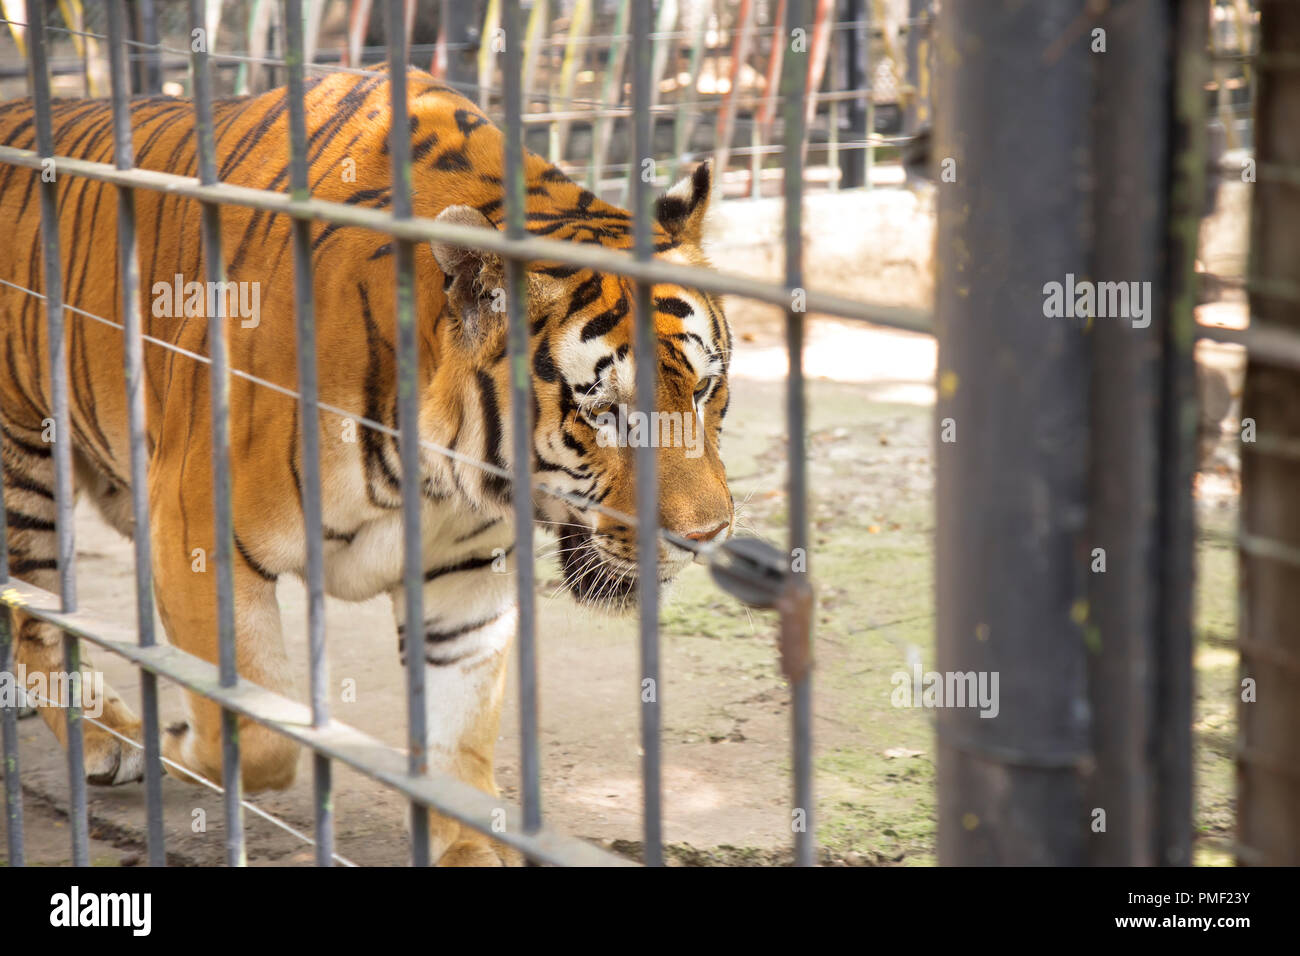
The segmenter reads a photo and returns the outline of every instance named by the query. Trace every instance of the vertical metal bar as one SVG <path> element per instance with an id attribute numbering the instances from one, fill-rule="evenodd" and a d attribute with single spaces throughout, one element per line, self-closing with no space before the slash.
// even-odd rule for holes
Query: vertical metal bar
<path id="1" fill-rule="evenodd" d="M 903 133 L 907 136 L 915 136 L 924 120 L 920 98 L 921 74 L 924 66 L 921 62 L 922 19 L 926 10 L 926 0 L 908 0 L 907 6 L 908 14 L 904 51 L 905 60 L 903 67 L 904 82 L 900 91 L 901 104 L 903 108 Z"/>
<path id="2" fill-rule="evenodd" d="M 1182 422 L 1196 423 L 1183 409 L 1169 416 L 1184 400 L 1169 391 L 1191 364 L 1194 255 L 1201 205 L 1180 208 L 1176 195 L 1203 196 L 1203 190 L 1174 184 L 1175 171 L 1204 171 L 1204 157 L 1188 142 L 1177 142 L 1189 128 L 1175 112 L 1175 72 L 1191 50 L 1177 41 L 1175 7 L 1153 3 L 1124 11 L 1106 10 L 1094 22 L 1110 36 L 1105 69 L 1093 71 L 1093 181 L 1108 184 L 1095 192 L 1090 273 L 1104 280 L 1128 275 L 1148 280 L 1150 314 L 1144 328 L 1122 318 L 1099 318 L 1091 328 L 1089 548 L 1102 548 L 1109 572 L 1086 574 L 1089 689 L 1095 771 L 1086 777 L 1087 807 L 1105 807 L 1109 826 L 1087 838 L 1089 863 L 1137 866 L 1190 863 L 1190 801 L 1180 809 L 1161 800 L 1162 753 L 1190 760 L 1190 695 L 1181 704 L 1161 690 L 1190 686 L 1192 664 L 1190 630 L 1191 474 L 1168 486 L 1164 475 L 1180 458 Z M 1181 849 L 1172 857 L 1161 835 L 1180 832 Z M 1189 775 L 1173 789 L 1190 794 Z"/>
<path id="3" fill-rule="evenodd" d="M 156 645 L 151 558 L 151 538 L 148 499 L 148 458 L 145 413 L 142 320 L 136 238 L 134 189 L 118 186 L 118 258 L 124 327 L 124 354 L 129 434 L 137 622 L 140 646 Z M 141 668 L 142 729 L 145 755 L 145 786 L 149 865 L 165 866 L 161 773 L 160 725 L 156 674 Z M 114 114 L 114 157 L 116 169 L 127 170 L 133 168 L 133 150 L 128 87 L 129 80 L 124 31 L 126 12 L 123 0 L 111 0 L 108 27 L 111 90 Z"/>
<path id="4" fill-rule="evenodd" d="M 642 720 L 644 823 L 644 862 L 650 866 L 662 866 L 661 773 L 660 733 L 662 688 L 660 678 L 658 619 L 658 485 L 656 449 L 645 441 L 635 449 L 639 612 Z M 650 32 L 652 4 L 641 2 L 633 4 L 631 45 L 633 74 L 634 142 L 631 176 L 634 219 L 634 257 L 645 261 L 652 257 L 651 189 L 644 172 L 644 160 L 653 158 L 651 115 L 649 111 L 650 59 L 647 39 Z M 636 409 L 646 417 L 657 405 L 658 373 L 658 344 L 649 285 L 638 281 L 635 287 L 636 320 L 635 353 Z"/>
<path id="5" fill-rule="evenodd" d="M 521 88 L 525 92 L 531 89 L 535 80 L 537 66 L 545 47 L 544 35 L 547 33 L 549 25 L 549 7 L 548 0 L 533 0 L 527 23 L 523 65 L 522 69 Z"/>
<path id="6" fill-rule="evenodd" d="M 803 132 L 804 137 L 800 146 L 805 162 L 809 144 L 809 135 L 815 119 L 821 83 L 824 75 L 827 57 L 831 44 L 831 26 L 833 18 L 833 0 L 817 0 L 812 33 L 812 47 L 808 65 L 808 76 L 804 92 L 805 96 L 805 122 Z"/>
<path id="7" fill-rule="evenodd" d="M 396 283 L 399 443 L 402 482 L 405 624 L 410 639 L 407 646 L 409 774 L 417 777 L 428 772 L 425 694 L 425 659 L 418 636 L 423 633 L 423 564 L 418 416 L 418 357 L 414 310 L 414 251 L 411 241 L 394 241 Z M 392 174 L 392 213 L 397 220 L 412 217 L 410 148 L 406 74 L 406 34 L 401 0 L 387 0 L 386 19 L 390 81 L 390 119 L 389 146 Z M 412 863 L 416 867 L 430 865 L 430 852 L 428 808 L 412 802 Z"/>
<path id="8" fill-rule="evenodd" d="M 513 496 L 515 527 L 515 552 L 517 556 L 519 691 L 523 807 L 525 831 L 531 832 L 541 827 L 539 737 L 537 723 L 537 670 L 535 640 L 535 590 L 533 502 L 531 477 L 533 454 L 532 389 L 525 264 L 512 258 L 506 262 L 507 303 L 509 327 L 507 342 L 511 384 L 510 399 L 513 466 Z M 525 236 L 524 156 L 522 134 L 521 33 L 519 0 L 505 0 L 503 13 L 506 38 L 504 69 L 505 118 L 505 199 L 508 238 L 520 239 Z"/>
<path id="9" fill-rule="evenodd" d="M 325 619 L 322 506 L 320 462 L 320 424 L 318 402 L 318 374 L 311 253 L 311 221 L 295 218 L 292 222 L 295 286 L 295 294 L 303 514 L 307 540 L 306 557 L 308 600 L 308 642 L 310 666 L 310 690 L 313 726 L 322 728 L 328 721 L 328 664 L 325 652 Z M 304 66 L 302 0 L 286 0 L 285 10 L 290 140 L 290 188 L 293 201 L 310 199 L 304 96 Z M 313 751 L 313 792 L 317 865 L 331 867 L 334 847 L 330 759 Z"/>
<path id="10" fill-rule="evenodd" d="M 76 610 L 75 552 L 72 490 L 71 447 L 67 390 L 67 347 L 64 316 L 61 258 L 57 204 L 57 173 L 50 110 L 50 92 L 43 5 L 33 0 L 26 0 L 29 28 L 29 51 L 33 98 L 36 110 L 36 145 L 41 157 L 50 158 L 55 174 L 48 181 L 41 175 L 39 184 L 42 219 L 43 262 L 49 338 L 50 369 L 55 441 L 53 450 L 56 498 L 58 503 L 57 528 L 59 582 L 62 609 L 65 613 Z"/>
<path id="11" fill-rule="evenodd" d="M 1195 510 L 1191 491 L 1196 470 L 1197 406 L 1195 359 L 1195 262 L 1198 252 L 1201 220 L 1209 211 L 1206 194 L 1206 132 L 1204 91 L 1206 12 L 1202 4 L 1182 3 L 1171 10 L 1173 86 L 1170 124 L 1172 128 L 1167 245 L 1163 259 L 1168 293 L 1167 319 L 1162 330 L 1165 365 L 1161 384 L 1162 448 L 1159 500 L 1165 505 L 1159 530 L 1162 565 L 1157 653 L 1157 670 L 1156 843 L 1159 864 L 1177 866 L 1192 864 L 1194 656 L 1192 587 L 1195 575 Z M 1150 62 L 1135 52 L 1139 62 Z"/>
<path id="12" fill-rule="evenodd" d="M 804 140 L 804 109 L 809 57 L 806 42 L 786 50 L 782 82 L 784 138 L 786 145 L 784 169 L 784 224 L 786 287 L 792 290 L 803 288 L 802 222 L 803 156 L 797 145 Z M 795 311 L 792 305 L 786 314 L 786 336 L 789 365 L 786 402 L 788 450 L 789 551 L 808 555 L 808 534 L 805 427 L 805 388 L 802 356 L 804 336 L 803 313 Z M 795 831 L 795 863 L 800 866 L 813 865 L 815 841 L 812 784 L 812 691 L 810 671 L 806 668 L 792 678 L 794 801 L 795 812 L 801 811 Z M 808 605 L 782 606 L 782 633 L 796 633 L 805 645 L 811 640 L 811 617 Z M 807 28 L 806 0 L 789 0 L 787 10 L 790 26 Z M 790 583 L 807 593 L 807 570 L 801 572 L 803 581 Z"/>
<path id="13" fill-rule="evenodd" d="M 856 90 L 868 85 L 869 75 L 865 67 L 868 55 L 869 33 L 857 23 L 863 18 L 864 0 L 842 0 L 842 17 L 846 24 L 839 58 L 842 69 L 839 74 L 845 90 Z M 848 119 L 848 139 L 866 141 L 870 131 L 866 125 L 866 98 L 870 94 L 865 94 L 848 101 L 846 108 Z M 852 148 L 840 152 L 840 187 L 851 188 L 862 186 L 863 167 L 862 160 Z M 870 147 L 864 147 L 864 154 L 870 153 Z M 870 0 L 866 1 L 866 8 L 870 7 Z"/>
<path id="14" fill-rule="evenodd" d="M 629 0 L 620 0 L 617 7 L 606 69 L 598 106 L 601 111 L 613 108 L 622 104 L 623 79 L 628 42 L 626 35 Z M 606 156 L 612 136 L 615 118 L 607 116 L 599 116 L 595 119 L 592 132 L 591 160 L 588 167 L 587 187 L 598 194 Z M 571 107 L 561 104 L 560 109 L 568 111 Z"/>
<path id="15" fill-rule="evenodd" d="M 1239 559 L 1241 677 L 1255 680 L 1258 694 L 1237 704 L 1240 743 L 1236 754 L 1238 863 L 1289 867 L 1300 863 L 1300 804 L 1297 800 L 1297 756 L 1300 752 L 1300 702 L 1292 688 L 1300 661 L 1300 629 L 1295 625 L 1300 606 L 1300 504 L 1295 493 L 1300 465 L 1292 450 L 1300 441 L 1300 373 L 1259 355 L 1251 355 L 1246 368 L 1242 416 L 1257 423 L 1255 441 L 1242 443 L 1242 484 Z M 1253 133 L 1259 169 L 1300 170 L 1300 129 L 1295 122 L 1300 96 L 1300 78 L 1292 59 L 1300 45 L 1300 6 L 1275 0 L 1260 2 L 1259 62 L 1256 67 L 1256 125 Z M 1300 282 L 1300 238 L 1295 227 L 1300 201 L 1294 182 L 1262 175 L 1252 191 L 1249 279 L 1257 280 L 1250 293 L 1251 318 L 1292 337 L 1300 333 L 1300 311 L 1294 301 L 1270 292 Z"/>
<path id="16" fill-rule="evenodd" d="M 75 566 L 70 427 L 67 384 L 67 343 L 65 334 L 61 259 L 57 205 L 57 175 L 50 109 L 50 89 L 46 48 L 43 4 L 35 0 L 27 0 L 31 81 L 36 117 L 36 141 L 39 154 L 54 163 L 55 175 L 48 182 L 43 175 L 39 184 L 42 223 L 43 267 L 46 301 L 52 408 L 55 423 L 53 457 L 57 511 L 56 521 L 61 602 L 63 612 L 76 611 Z M 72 852 L 74 866 L 88 865 L 88 835 L 79 677 L 79 656 L 76 638 L 63 634 L 63 664 L 75 691 L 70 699 L 62 702 L 66 713 Z"/>
<path id="17" fill-rule="evenodd" d="M 0 707 L 0 732 L 3 742 L 7 850 L 9 867 L 20 867 L 25 864 L 23 830 L 22 794 L 20 776 L 18 732 L 17 722 L 19 701 L 15 700 L 11 706 Z M 0 672 L 14 674 L 12 615 L 9 606 L 0 606 Z M 6 559 L 3 580 L 8 580 Z"/>
<path id="18" fill-rule="evenodd" d="M 485 110 L 490 107 L 496 56 L 491 39 L 499 24 L 501 0 L 487 0 L 481 32 L 477 66 L 477 102 Z"/>
<path id="19" fill-rule="evenodd" d="M 753 0 L 739 0 L 739 9 L 736 15 L 735 34 L 732 45 L 729 69 L 729 84 L 723 95 L 717 121 L 717 140 L 715 146 L 714 174 L 719 196 L 720 188 L 726 173 L 734 130 L 742 68 L 748 56 L 754 28 L 755 11 Z"/>
<path id="20" fill-rule="evenodd" d="M 159 43 L 158 21 L 155 0 L 134 0 L 136 33 L 141 43 L 148 45 L 142 48 L 137 48 L 138 66 L 137 91 L 143 95 L 155 95 L 161 91 L 162 77 L 161 54 L 157 47 Z"/>
<path id="21" fill-rule="evenodd" d="M 674 149 L 669 172 L 669 180 L 674 182 L 680 171 L 683 157 L 687 150 L 696 115 L 695 104 L 698 98 L 698 83 L 705 53 L 710 4 L 699 3 L 690 7 L 693 18 L 694 37 L 692 42 L 688 86 L 681 98 L 674 116 Z M 715 169 L 714 176 L 719 175 Z"/>
<path id="22" fill-rule="evenodd" d="M 841 104 L 838 99 L 832 98 L 828 104 L 828 142 L 827 165 L 830 169 L 838 172 L 841 168 L 840 147 L 839 143 L 840 135 L 839 125 Z M 841 75 L 840 68 L 841 51 L 839 46 L 834 43 L 834 35 L 828 33 L 828 48 L 829 66 L 833 83 L 839 80 Z M 829 179 L 829 189 L 834 190 L 841 188 L 841 176 L 835 175 Z"/>
<path id="23" fill-rule="evenodd" d="M 1090 115 L 1092 55 L 1082 41 L 1070 45 L 1045 69 L 1042 38 L 1064 36 L 1084 13 L 1085 0 L 1047 5 L 945 4 L 939 27 L 942 77 L 935 135 L 936 151 L 955 160 L 958 180 L 938 189 L 937 261 L 946 262 L 935 291 L 935 324 L 939 342 L 936 415 L 936 672 L 982 675 L 991 694 L 995 675 L 1003 692 L 995 720 L 970 707 L 938 708 L 939 858 L 942 864 L 1081 864 L 1088 830 L 1080 773 L 1089 757 L 1085 644 L 1080 619 L 1085 592 L 1088 454 L 1087 343 L 1082 321 L 1054 315 L 1045 304 L 1044 283 L 1064 283 L 1087 266 L 1090 187 L 1083 176 L 1061 179 L 1061 169 L 1090 169 L 1088 127 L 1077 118 Z M 1004 143 L 1032 129 L 1032 140 L 1020 140 L 1035 162 L 1013 167 L 1005 162 Z"/>
<path id="24" fill-rule="evenodd" d="M 875 75 L 872 56 L 872 46 L 874 35 L 873 19 L 876 0 L 866 0 L 866 15 L 867 23 L 862 35 L 863 53 L 863 74 L 866 87 L 866 115 L 864 127 L 864 139 L 865 145 L 863 160 L 863 186 L 869 190 L 873 188 L 873 177 L 875 158 L 875 146 L 871 144 L 875 134 L 875 98 L 874 81 Z"/>
<path id="25" fill-rule="evenodd" d="M 0 743 L 4 762 L 6 829 L 9 866 L 24 866 L 22 795 L 20 777 L 18 731 L 18 707 L 25 702 L 15 699 L 11 706 L 0 706 Z M 12 613 L 8 605 L 0 605 L 0 673 L 15 674 L 13 646 Z M 9 569 L 7 515 L 5 509 L 0 508 L 0 583 L 9 581 Z M 0 463 L 0 478 L 4 466 Z M 0 485 L 0 498 L 4 492 Z"/>
<path id="26" fill-rule="evenodd" d="M 218 657 L 220 686 L 231 687 L 237 682 L 233 580 L 233 522 L 231 506 L 229 427 L 229 365 L 225 297 L 217 297 L 217 307 L 208 318 L 208 337 L 211 362 L 211 403 L 214 550 L 217 567 Z M 242 809 L 242 787 L 237 714 L 222 709 L 222 744 L 227 863 L 232 866 L 246 866 Z M 206 43 L 191 45 L 199 179 L 206 186 L 217 182 L 210 68 Z M 209 283 L 225 282 L 225 266 L 221 249 L 220 206 L 206 201 L 202 204 L 202 227 L 204 258 Z M 203 0 L 189 0 L 190 29 L 205 29 Z"/>
<path id="27" fill-rule="evenodd" d="M 473 58 L 468 51 L 470 30 L 474 22 L 474 4 L 463 0 L 442 0 L 442 19 L 446 26 L 447 60 L 447 82 L 462 93 L 468 92 L 468 86 L 474 81 L 475 67 Z"/>
<path id="28" fill-rule="evenodd" d="M 558 95 L 551 100 L 562 110 L 571 110 L 575 79 L 579 65 L 585 58 L 586 46 L 582 41 L 590 31 L 592 15 L 592 0 L 575 0 L 569 20 L 568 34 L 559 78 Z M 550 131 L 549 158 L 552 163 L 559 163 L 564 159 L 570 125 L 570 120 L 562 119 L 551 124 Z"/>

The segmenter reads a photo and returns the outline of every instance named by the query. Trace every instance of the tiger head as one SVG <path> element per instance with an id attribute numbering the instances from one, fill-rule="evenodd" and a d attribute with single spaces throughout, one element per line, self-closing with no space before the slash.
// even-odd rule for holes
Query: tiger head
<path id="1" fill-rule="evenodd" d="M 638 573 L 635 524 L 618 516 L 636 516 L 636 449 L 647 444 L 656 449 L 660 527 L 697 546 L 728 539 L 734 526 L 734 506 L 719 453 L 720 430 L 729 402 L 730 329 L 716 296 L 671 284 L 651 285 L 650 299 L 658 346 L 658 382 L 652 415 L 643 417 L 635 408 L 636 293 L 634 283 L 623 277 L 555 263 L 529 263 L 526 274 L 534 410 L 533 461 L 535 484 L 563 495 L 534 492 L 536 518 L 556 533 L 565 585 L 579 603 L 611 611 L 625 611 L 636 605 Z M 504 267 L 498 255 L 434 242 L 433 254 L 443 275 L 445 302 L 440 321 L 448 320 L 474 369 L 458 377 L 485 415 L 496 416 L 482 440 L 487 459 L 505 467 L 511 459 Z M 655 202 L 655 254 L 665 261 L 705 265 L 700 238 L 711 186 L 710 164 L 704 163 Z M 658 577 L 665 584 L 693 559 L 693 551 L 660 535 Z M 492 228 L 480 211 L 454 205 L 437 216 L 440 221 Z M 608 244 L 626 246 L 631 217 L 612 206 L 598 213 L 623 222 Z M 509 502 L 509 482 L 487 476 L 482 480 L 483 496 Z M 583 191 L 582 208 L 593 209 L 590 193 Z"/>

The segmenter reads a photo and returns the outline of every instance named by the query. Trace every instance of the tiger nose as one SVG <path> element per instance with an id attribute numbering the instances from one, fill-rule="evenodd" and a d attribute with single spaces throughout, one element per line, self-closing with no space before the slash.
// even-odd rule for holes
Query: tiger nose
<path id="1" fill-rule="evenodd" d="M 700 542 L 710 541 L 716 537 L 728 527 L 728 522 L 722 522 L 711 530 L 690 532 L 684 535 L 685 538 Z"/>

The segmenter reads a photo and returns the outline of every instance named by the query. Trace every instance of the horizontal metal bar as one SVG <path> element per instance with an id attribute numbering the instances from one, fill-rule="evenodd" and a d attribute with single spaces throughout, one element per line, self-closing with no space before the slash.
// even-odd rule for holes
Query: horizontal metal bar
<path id="1" fill-rule="evenodd" d="M 626 276 L 643 282 L 676 284 L 724 295 L 732 294 L 789 309 L 792 291 L 775 283 L 757 281 L 741 275 L 659 260 L 637 261 L 627 252 L 539 237 L 509 239 L 502 232 L 439 222 L 422 217 L 399 220 L 385 212 L 316 199 L 294 201 L 289 195 L 227 184 L 200 186 L 196 179 L 152 170 L 119 170 L 108 164 L 60 156 L 54 157 L 59 173 L 125 186 L 155 190 L 200 201 L 232 204 L 307 219 L 365 228 L 400 239 L 422 242 L 435 240 L 495 253 L 506 259 L 558 262 Z M 811 289 L 805 295 L 806 312 L 823 314 L 926 334 L 931 332 L 929 313 L 913 308 L 869 304 Z M 36 152 L 0 145 L 0 162 L 36 169 L 41 168 L 41 158 Z"/>
<path id="2" fill-rule="evenodd" d="M 446 774 L 431 771 L 427 776 L 413 777 L 407 773 L 407 756 L 377 739 L 333 719 L 321 727 L 313 726 L 311 708 L 240 678 L 230 687 L 221 687 L 217 667 L 167 644 L 141 648 L 131 627 L 87 611 L 59 613 L 57 596 L 12 578 L 0 587 L 0 599 L 9 607 L 48 622 L 138 666 L 174 682 L 320 753 L 346 764 L 409 797 L 517 849 L 536 861 L 557 865 L 603 865 L 628 866 L 636 864 L 579 839 L 545 828 L 526 834 L 519 809 Z M 501 810 L 505 810 L 506 826 L 500 833 L 494 826 Z"/>

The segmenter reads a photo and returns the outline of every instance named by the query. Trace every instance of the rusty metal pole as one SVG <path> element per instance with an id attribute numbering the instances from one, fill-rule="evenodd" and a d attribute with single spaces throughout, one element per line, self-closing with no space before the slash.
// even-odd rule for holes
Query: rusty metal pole
<path id="1" fill-rule="evenodd" d="M 1139 316 L 1131 300 L 1129 318 L 1096 317 L 1088 333 L 1092 352 L 1089 516 L 1086 554 L 1087 599 L 1080 609 L 1088 651 L 1094 763 L 1087 774 L 1087 860 L 1104 865 L 1185 865 L 1190 863 L 1191 801 L 1191 601 L 1193 534 L 1191 486 L 1194 467 L 1193 266 L 1203 202 L 1205 118 L 1202 102 L 1206 6 L 1198 0 L 1178 4 L 1142 3 L 1107 8 L 1078 31 L 1094 55 L 1094 247 L 1091 274 L 1097 281 L 1140 283 L 1147 315 Z"/>
<path id="2" fill-rule="evenodd" d="M 1086 542 L 1088 345 L 1081 321 L 1046 316 L 1044 285 L 1083 271 L 1088 261 L 1090 58 L 1086 44 L 1068 44 L 1052 62 L 1044 62 L 1044 37 L 1063 36 L 1085 7 L 1085 0 L 1051 4 L 945 4 L 938 22 L 940 75 L 935 134 L 937 160 L 952 159 L 955 180 L 938 184 L 935 321 L 939 341 L 936 452 L 937 671 L 982 679 L 990 707 L 952 706 L 938 708 L 938 856 L 942 864 L 1078 864 L 1084 861 L 1085 810 L 1080 772 L 1089 757 L 1086 652 L 1077 610 L 1086 593 L 1079 556 Z"/>
<path id="3" fill-rule="evenodd" d="M 1300 668 L 1300 373 L 1252 355 L 1247 366 L 1243 400 L 1243 426 L 1254 428 L 1253 441 L 1243 440 L 1240 555 L 1241 609 L 1240 640 L 1242 689 L 1239 707 L 1238 790 L 1238 862 L 1243 864 L 1300 865 L 1300 698 L 1294 688 Z M 1300 77 L 1295 56 L 1300 46 L 1300 5 L 1282 0 L 1262 0 L 1256 108 L 1256 172 L 1251 223 L 1250 298 L 1252 331 L 1264 328 L 1300 334 L 1300 124 Z"/>

